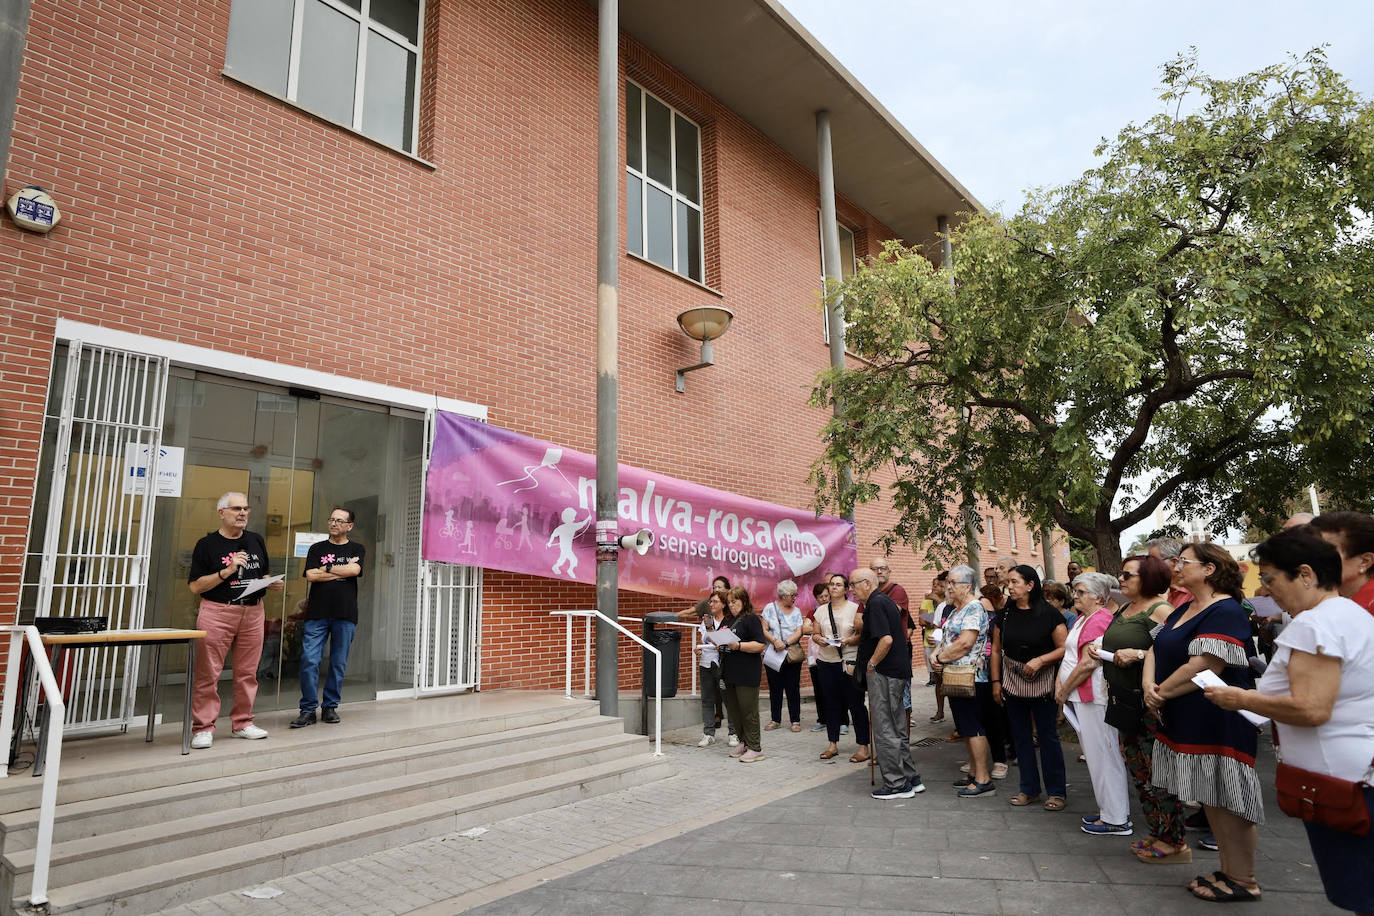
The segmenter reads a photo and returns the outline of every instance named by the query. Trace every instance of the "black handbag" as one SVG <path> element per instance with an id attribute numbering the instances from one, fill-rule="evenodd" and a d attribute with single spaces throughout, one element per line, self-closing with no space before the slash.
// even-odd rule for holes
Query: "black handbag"
<path id="1" fill-rule="evenodd" d="M 1131 734 L 1138 734 L 1144 731 L 1143 724 L 1145 709 L 1143 692 L 1136 691 L 1124 692 L 1109 689 L 1105 720 L 1107 724 L 1122 733 Z"/>

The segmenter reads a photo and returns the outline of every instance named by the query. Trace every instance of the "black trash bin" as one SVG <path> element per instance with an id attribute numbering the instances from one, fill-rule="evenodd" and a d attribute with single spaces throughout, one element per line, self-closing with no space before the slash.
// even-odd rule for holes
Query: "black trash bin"
<path id="1" fill-rule="evenodd" d="M 662 670 L 663 698 L 676 697 L 679 669 L 679 662 L 682 628 L 669 626 L 656 627 L 656 624 L 665 624 L 677 620 L 677 615 L 667 612 L 655 612 L 646 615 L 643 622 L 643 638 L 649 645 L 662 652 Z M 643 653 L 643 695 L 650 698 L 655 696 L 655 677 L 656 665 L 654 655 L 646 649 Z"/>

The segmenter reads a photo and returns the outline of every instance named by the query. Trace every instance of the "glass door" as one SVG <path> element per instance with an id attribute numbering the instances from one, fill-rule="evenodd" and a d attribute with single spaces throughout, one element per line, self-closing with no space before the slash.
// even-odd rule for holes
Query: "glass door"
<path id="1" fill-rule="evenodd" d="M 266 538 L 272 574 L 285 573 L 285 590 L 267 593 L 264 645 L 258 668 L 257 712 L 295 708 L 299 702 L 299 671 L 305 546 L 327 533 L 326 519 L 334 505 L 350 508 L 357 518 L 351 537 L 367 548 L 367 560 L 359 587 L 359 622 L 344 684 L 344 702 L 373 699 L 380 692 L 413 687 L 409 667 L 415 646 L 404 639 L 405 621 L 416 618 L 414 576 L 406 571 L 418 564 L 418 525 L 406 523 L 412 488 L 420 484 L 403 470 L 419 465 L 423 420 L 377 407 L 315 396 L 256 383 L 173 369 L 162 441 L 185 449 L 183 496 L 158 501 L 147 621 L 150 626 L 192 626 L 198 601 L 186 587 L 191 552 L 198 538 L 219 526 L 214 501 L 230 489 L 247 493 L 251 511 L 249 528 Z M 164 660 L 164 689 L 171 690 L 179 673 L 184 684 L 184 660 Z M 231 708 L 231 674 L 227 669 L 220 682 L 224 714 Z M 181 706 L 174 701 L 159 707 L 171 714 Z"/>

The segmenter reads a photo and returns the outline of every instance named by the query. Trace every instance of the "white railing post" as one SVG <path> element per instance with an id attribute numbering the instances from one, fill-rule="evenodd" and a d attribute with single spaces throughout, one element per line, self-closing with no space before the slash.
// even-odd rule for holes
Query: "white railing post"
<path id="1" fill-rule="evenodd" d="M 573 621 L 571 615 L 565 618 L 566 626 L 565 653 L 565 698 L 571 699 L 572 671 L 572 653 Z"/>
<path id="2" fill-rule="evenodd" d="M 65 704 L 37 629 L 33 626 L 8 628 L 11 635 L 3 697 L 3 711 L 0 715 L 0 728 L 7 753 L 14 726 L 14 713 L 19 684 L 18 672 L 23 643 L 27 643 L 36 673 L 45 695 L 49 732 L 42 778 L 37 836 L 29 902 L 34 907 L 45 907 L 47 903 L 47 889 L 65 712 Z"/>
<path id="3" fill-rule="evenodd" d="M 662 722 L 661 705 L 663 660 L 661 651 L 650 645 L 641 638 L 621 625 L 619 621 L 610 619 L 595 609 L 583 611 L 550 611 L 551 616 L 566 616 L 568 620 L 568 632 L 571 633 L 571 619 L 575 616 L 585 618 L 588 622 L 588 634 L 590 630 L 590 622 L 593 617 L 602 619 L 655 656 L 655 747 L 654 756 L 662 756 L 661 743 Z M 571 671 L 571 640 L 568 640 L 566 668 Z M 586 648 L 588 658 L 590 654 L 590 644 Z"/>

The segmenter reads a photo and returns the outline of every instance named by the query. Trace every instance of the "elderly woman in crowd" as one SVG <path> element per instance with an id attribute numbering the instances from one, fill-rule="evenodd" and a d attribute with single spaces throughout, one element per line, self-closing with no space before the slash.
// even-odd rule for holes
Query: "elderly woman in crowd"
<path id="1" fill-rule="evenodd" d="M 1194 599 L 1174 611 L 1160 628 L 1145 661 L 1143 681 L 1146 704 L 1162 718 L 1153 750 L 1152 775 L 1154 783 L 1180 799 L 1194 799 L 1202 804 L 1218 846 L 1222 867 L 1217 880 L 1200 876 L 1187 886 L 1201 900 L 1258 899 L 1260 891 L 1254 876 L 1257 824 L 1263 820 L 1262 796 L 1254 765 L 1257 742 L 1257 729 L 1237 713 L 1220 708 L 1206 698 L 1191 678 L 1209 669 L 1231 686 L 1247 689 L 1253 687 L 1248 648 L 1251 637 L 1249 616 L 1241 603 L 1241 575 L 1237 562 L 1221 547 L 1208 543 L 1190 543 L 1184 547 L 1178 563 L 1178 578 Z"/>
<path id="2" fill-rule="evenodd" d="M 1342 562 L 1339 593 L 1374 615 L 1374 516 L 1361 512 L 1341 511 L 1319 515 L 1310 523 L 1321 537 L 1337 548 Z"/>
<path id="3" fill-rule="evenodd" d="M 1102 666 L 1108 694 L 1105 722 L 1116 730 L 1125 767 L 1130 774 L 1150 831 L 1146 839 L 1131 844 L 1136 856 L 1146 863 L 1184 863 L 1192 861 L 1192 851 L 1184 840 L 1186 830 L 1184 809 L 1180 800 L 1152 783 L 1152 758 L 1157 719 L 1145 708 L 1142 683 L 1143 663 L 1152 645 L 1154 629 L 1166 621 L 1175 608 L 1166 598 L 1173 574 L 1169 564 L 1153 556 L 1139 555 L 1126 558 L 1118 582 L 1127 602 L 1116 612 L 1101 641 L 1101 649 L 1111 653 L 1111 660 Z M 1098 647 L 1089 645 L 1086 653 L 1099 659 Z"/>
<path id="4" fill-rule="evenodd" d="M 737 586 L 728 590 L 727 599 L 733 618 L 728 624 L 740 641 L 720 646 L 721 662 L 726 691 L 725 700 L 730 720 L 738 724 L 740 741 L 729 754 L 745 764 L 765 759 L 761 747 L 759 715 L 759 688 L 762 677 L 762 655 L 766 647 L 764 631 L 758 615 L 754 611 L 748 592 Z"/>
<path id="5" fill-rule="evenodd" d="M 985 662 L 990 620 L 989 613 L 973 592 L 976 573 L 972 567 L 962 565 L 949 569 L 947 591 L 954 608 L 945 619 L 942 634 L 932 655 L 932 664 L 939 677 L 952 666 L 973 666 L 975 670 L 975 689 L 987 689 L 989 679 Z M 968 776 L 954 782 L 961 797 L 975 797 L 996 792 L 989 769 L 990 761 L 989 747 L 977 697 L 948 696 L 947 700 L 958 734 L 965 740 L 968 750 Z"/>
<path id="6" fill-rule="evenodd" d="M 1277 534 L 1255 548 L 1253 555 L 1273 599 L 1294 618 L 1277 638 L 1278 649 L 1255 691 L 1230 686 L 1206 688 L 1205 697 L 1225 710 L 1248 709 L 1274 720 L 1283 764 L 1353 783 L 1368 782 L 1374 758 L 1374 616 L 1340 593 L 1344 554 L 1312 532 L 1299 528 Z M 1328 899 L 1338 907 L 1364 914 L 1374 913 L 1374 830 L 1362 836 L 1305 819 L 1304 824 Z M 1222 870 L 1212 875 L 1193 893 L 1213 900 L 1256 899 L 1260 894 L 1248 875 L 1231 872 L 1224 857 Z M 1361 791 L 1365 808 L 1374 817 L 1374 789 L 1366 784 Z"/>
<path id="7" fill-rule="evenodd" d="M 862 627 L 862 616 L 858 605 L 847 598 L 849 578 L 841 573 L 830 573 L 827 578 L 829 590 L 827 603 L 819 606 L 803 632 L 821 644 L 816 669 L 821 679 L 827 704 L 825 720 L 829 745 L 819 756 L 828 761 L 838 755 L 838 740 L 846 709 L 853 724 L 853 734 L 860 748 L 849 758 L 851 762 L 866 762 L 870 756 L 869 721 L 863 697 L 850 676 L 856 660 Z"/>
<path id="8" fill-rule="evenodd" d="M 1055 680 L 1068 632 L 1062 612 L 1045 602 L 1038 574 L 1031 566 L 1017 565 L 1007 575 L 1008 598 L 1000 627 L 994 628 L 991 675 L 994 699 L 1007 709 L 1019 764 L 1020 790 L 1009 802 L 1014 806 L 1026 806 L 1040 800 L 1041 773 L 1036 760 L 1036 739 L 1048 797 L 1044 804 L 1045 810 L 1060 811 L 1066 806 L 1067 774 L 1057 728 L 1058 707 L 1054 699 Z"/>
<path id="9" fill-rule="evenodd" d="M 776 589 L 776 600 L 766 606 L 761 618 L 766 640 L 774 649 L 788 654 L 777 672 L 765 665 L 765 674 L 768 682 L 771 719 L 765 730 L 774 730 L 780 727 L 783 701 L 785 695 L 792 732 L 801 732 L 800 674 L 805 660 L 805 651 L 801 644 L 803 621 L 802 612 L 795 607 L 798 588 L 795 582 L 789 579 L 779 583 Z"/>
<path id="10" fill-rule="evenodd" d="M 723 690 L 720 679 L 719 652 L 714 643 L 709 640 L 708 634 L 728 625 L 724 598 L 721 593 L 713 592 L 706 598 L 708 612 L 698 624 L 699 677 L 703 726 L 703 736 L 697 747 L 708 747 L 716 742 L 715 734 L 719 724 L 714 712 L 722 700 Z M 732 740 L 737 733 L 737 724 L 732 717 L 730 721 L 730 733 Z"/>
<path id="11" fill-rule="evenodd" d="M 1071 584 L 1078 616 L 1067 637 L 1056 690 L 1056 701 L 1066 705 L 1079 735 L 1099 810 L 1098 816 L 1084 817 L 1081 829 L 1091 835 L 1132 835 L 1126 773 L 1115 728 L 1106 723 L 1107 689 L 1100 661 L 1087 649 L 1098 647 L 1114 616 L 1107 606 L 1117 581 L 1104 573 L 1082 573 Z"/>

